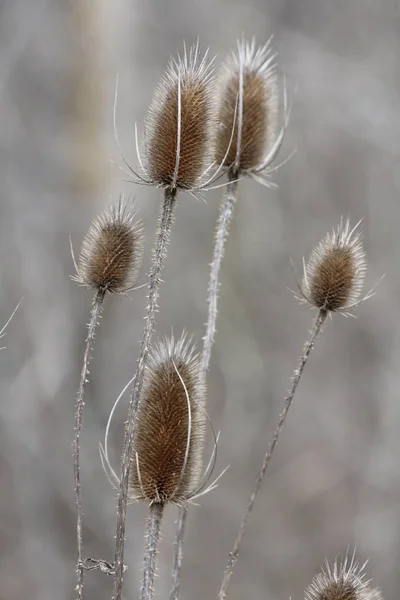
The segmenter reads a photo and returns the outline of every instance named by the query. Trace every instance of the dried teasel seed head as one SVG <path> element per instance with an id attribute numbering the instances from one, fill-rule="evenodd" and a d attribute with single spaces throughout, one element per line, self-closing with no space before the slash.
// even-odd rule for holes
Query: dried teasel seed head
<path id="1" fill-rule="evenodd" d="M 206 424 L 205 401 L 205 383 L 199 357 L 183 335 L 176 343 L 173 338 L 163 340 L 153 349 L 148 365 L 137 416 L 131 468 L 129 497 L 131 501 L 145 500 L 149 502 L 170 503 L 181 504 L 188 500 L 196 493 L 202 474 L 202 457 L 204 445 Z"/>
<path id="2" fill-rule="evenodd" d="M 219 97 L 218 126 L 215 157 L 218 164 L 224 163 L 227 168 L 233 166 L 236 170 L 249 170 L 257 168 L 262 163 L 267 152 L 275 140 L 278 110 L 278 91 L 275 55 L 271 52 L 270 41 L 265 45 L 257 48 L 254 37 L 250 44 L 244 40 L 238 41 L 238 50 L 226 63 L 221 79 Z"/>
<path id="3" fill-rule="evenodd" d="M 354 561 L 354 555 L 350 562 L 347 556 L 342 562 L 335 561 L 332 567 L 327 561 L 325 568 L 315 576 L 310 585 L 305 592 L 305 600 L 383 600 L 379 590 L 370 587 L 370 581 L 365 581 L 364 565 L 360 567 L 359 563 Z"/>
<path id="4" fill-rule="evenodd" d="M 302 293 L 305 299 L 313 306 L 323 311 L 340 312 L 345 313 L 355 307 L 359 301 L 364 281 L 366 269 L 366 261 L 361 232 L 357 230 L 358 224 L 351 229 L 348 219 L 344 224 L 342 220 L 340 225 L 325 237 L 312 252 L 304 268 L 304 275 L 302 287 Z"/>
<path id="5" fill-rule="evenodd" d="M 200 61 L 198 43 L 187 52 L 185 47 L 183 56 L 171 61 L 167 70 L 157 88 L 147 116 L 145 149 L 146 155 L 146 174 L 149 179 L 159 185 L 174 190 L 178 189 L 191 190 L 199 184 L 203 172 L 211 157 L 210 147 L 215 116 L 213 96 L 212 65 L 213 61 L 208 62 L 207 51 Z"/>
<path id="6" fill-rule="evenodd" d="M 105 211 L 93 221 L 83 241 L 77 267 L 77 273 L 72 279 L 87 287 L 92 288 L 104 293 L 122 293 L 130 290 L 135 285 L 142 260 L 144 236 L 142 227 L 140 222 L 135 221 L 136 213 L 132 205 L 128 205 L 121 196 L 118 202 Z"/>

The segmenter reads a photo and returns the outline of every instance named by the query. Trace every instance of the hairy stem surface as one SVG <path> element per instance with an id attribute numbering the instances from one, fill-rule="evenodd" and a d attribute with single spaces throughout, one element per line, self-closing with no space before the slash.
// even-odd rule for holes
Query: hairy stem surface
<path id="1" fill-rule="evenodd" d="M 149 511 L 146 534 L 146 544 L 143 565 L 144 565 L 141 589 L 141 600 L 151 600 L 154 595 L 154 581 L 156 569 L 156 559 L 158 552 L 160 539 L 162 515 L 163 515 L 164 505 L 159 503 L 154 503 L 149 506 Z"/>
<path id="2" fill-rule="evenodd" d="M 226 596 L 228 585 L 238 558 L 244 533 L 254 506 L 255 501 L 281 432 L 294 397 L 303 372 L 309 356 L 313 348 L 316 339 L 320 332 L 327 315 L 326 311 L 321 310 L 318 314 L 313 328 L 310 337 L 306 343 L 301 357 L 300 357 L 298 366 L 293 375 L 290 389 L 284 400 L 283 408 L 264 459 L 252 493 L 249 500 L 244 517 L 240 526 L 233 550 L 230 554 L 228 560 L 219 594 L 219 599 L 224 600 Z"/>
<path id="3" fill-rule="evenodd" d="M 126 512 L 130 464 L 130 460 L 136 416 L 145 373 L 145 369 L 151 342 L 155 327 L 155 321 L 162 271 L 168 243 L 170 238 L 170 232 L 173 219 L 173 211 L 176 199 L 176 191 L 165 190 L 157 236 L 149 278 L 148 295 L 148 302 L 146 320 L 134 382 L 129 407 L 121 463 L 121 471 L 120 486 L 117 509 L 116 547 L 115 558 L 114 600 L 121 600 L 123 579 Z"/>
<path id="4" fill-rule="evenodd" d="M 82 424 L 84 405 L 84 392 L 88 374 L 88 369 L 90 358 L 90 354 L 95 335 L 96 328 L 101 313 L 105 293 L 100 289 L 96 294 L 93 300 L 85 347 L 79 387 L 77 397 L 75 413 L 75 433 L 73 446 L 75 491 L 75 499 L 77 507 L 77 565 L 76 569 L 77 575 L 77 584 L 76 588 L 77 600 L 82 600 L 83 596 L 84 571 L 83 562 L 83 517 L 81 491 L 80 470 L 80 437 L 82 428 Z"/>
<path id="5" fill-rule="evenodd" d="M 214 249 L 208 288 L 208 317 L 206 325 L 206 332 L 203 339 L 202 364 L 203 373 L 206 374 L 210 364 L 211 353 L 215 335 L 218 310 L 218 293 L 220 282 L 220 273 L 221 265 L 229 232 L 229 227 L 233 217 L 234 206 L 236 201 L 237 195 L 238 179 L 239 175 L 238 171 L 231 169 L 228 173 L 229 182 L 227 188 L 226 194 L 221 205 L 220 211 L 217 223 Z M 170 595 L 170 600 L 178 600 L 180 587 L 180 582 L 183 554 L 183 549 L 185 526 L 187 518 L 187 508 L 184 506 L 179 508 L 174 550 L 172 573 L 172 587 Z"/>
<path id="6" fill-rule="evenodd" d="M 221 263 L 224 255 L 225 246 L 229 232 L 229 228 L 233 215 L 234 207 L 236 200 L 239 172 L 230 170 L 228 175 L 229 181 L 227 188 L 226 195 L 222 203 L 217 224 L 215 242 L 210 274 L 208 290 L 208 316 L 205 335 L 203 339 L 202 366 L 204 372 L 208 371 L 215 334 L 218 309 L 218 295 Z"/>

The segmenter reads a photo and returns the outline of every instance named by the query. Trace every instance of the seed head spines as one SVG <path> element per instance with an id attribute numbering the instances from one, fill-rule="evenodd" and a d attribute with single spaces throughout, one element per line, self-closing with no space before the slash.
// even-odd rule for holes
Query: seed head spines
<path id="1" fill-rule="evenodd" d="M 256 48 L 255 38 L 249 43 L 243 39 L 239 41 L 237 53 L 232 53 L 232 57 L 226 62 L 221 80 L 218 119 L 219 124 L 216 142 L 216 162 L 224 162 L 225 167 L 233 167 L 237 170 L 250 171 L 259 167 L 263 162 L 267 152 L 274 142 L 276 133 L 278 106 L 278 92 L 275 56 L 271 51 L 270 40 L 263 46 Z"/>
<path id="2" fill-rule="evenodd" d="M 144 236 L 141 222 L 135 221 L 136 215 L 133 205 L 128 205 L 121 196 L 119 201 L 103 212 L 99 217 L 95 218 L 83 240 L 77 267 L 77 272 L 72 279 L 89 288 L 96 289 L 105 293 L 123 293 L 129 291 L 135 285 L 142 260 Z"/>
<path id="3" fill-rule="evenodd" d="M 156 90 L 147 118 L 145 152 L 146 150 L 146 175 L 149 180 L 162 187 L 176 189 L 192 190 L 198 186 L 211 155 L 212 128 L 215 120 L 214 110 L 212 69 L 214 61 L 208 61 L 208 50 L 200 60 L 199 49 L 198 43 L 187 52 L 185 48 L 183 57 L 172 59 Z"/>
<path id="4" fill-rule="evenodd" d="M 326 235 L 323 239 L 314 249 L 304 267 L 304 276 L 301 290 L 304 298 L 314 307 L 329 312 L 338 312 L 347 313 L 358 304 L 364 283 L 366 268 L 366 260 L 362 242 L 362 235 L 358 228 L 359 223 L 351 229 L 349 219 L 344 224 L 342 220 L 337 228 Z"/>
<path id="5" fill-rule="evenodd" d="M 177 342 L 172 338 L 163 340 L 153 348 L 147 368 L 141 399 L 138 410 L 133 450 L 130 483 L 130 497 L 132 501 L 142 500 L 165 503 L 170 502 L 179 504 L 189 500 L 196 493 L 202 474 L 202 458 L 206 426 L 205 399 L 205 385 L 199 357 L 186 337 L 182 336 Z"/>
<path id="6" fill-rule="evenodd" d="M 379 590 L 370 587 L 371 580 L 366 580 L 365 568 L 366 564 L 361 565 L 356 561 L 353 553 L 351 560 L 347 554 L 343 561 L 335 560 L 332 567 L 327 561 L 325 567 L 314 578 L 305 592 L 305 600 L 383 600 Z"/>

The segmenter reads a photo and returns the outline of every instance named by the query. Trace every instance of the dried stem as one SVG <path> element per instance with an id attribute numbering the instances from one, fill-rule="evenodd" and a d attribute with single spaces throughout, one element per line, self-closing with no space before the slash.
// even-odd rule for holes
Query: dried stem
<path id="1" fill-rule="evenodd" d="M 156 569 L 156 559 L 158 552 L 160 537 L 162 516 L 163 516 L 164 505 L 160 503 L 152 503 L 149 507 L 149 511 L 146 534 L 146 545 L 143 563 L 144 563 L 143 575 L 141 589 L 141 600 L 152 600 L 154 593 L 154 581 Z"/>
<path id="2" fill-rule="evenodd" d="M 209 367 L 211 352 L 214 341 L 218 308 L 218 293 L 221 264 L 223 258 L 230 225 L 237 196 L 237 190 L 239 174 L 237 170 L 231 168 L 228 173 L 229 182 L 227 187 L 227 191 L 221 206 L 217 224 L 215 242 L 208 289 L 208 316 L 205 335 L 203 339 L 202 366 L 205 375 Z M 187 507 L 182 505 L 179 509 L 174 550 L 172 573 L 172 587 L 170 595 L 170 600 L 177 600 L 179 596 L 181 569 L 182 565 L 183 553 L 184 534 L 187 515 Z"/>
<path id="3" fill-rule="evenodd" d="M 124 565 L 124 551 L 126 514 L 130 461 L 136 416 L 141 393 L 151 340 L 155 327 L 155 321 L 161 276 L 173 218 L 173 211 L 176 199 L 176 190 L 166 189 L 163 202 L 155 249 L 153 255 L 153 259 L 149 277 L 147 314 L 145 327 L 131 396 L 125 433 L 123 450 L 121 462 L 121 473 L 117 512 L 116 544 L 115 561 L 114 600 L 121 600 Z"/>
<path id="4" fill-rule="evenodd" d="M 283 403 L 283 409 L 281 413 L 271 441 L 267 451 L 265 455 L 261 469 L 257 478 L 255 486 L 249 500 L 244 517 L 240 526 L 233 550 L 230 554 L 228 560 L 219 594 L 219 600 L 224 600 L 226 596 L 228 585 L 233 572 L 234 567 L 238 558 L 244 533 L 254 506 L 255 501 L 278 440 L 291 405 L 307 361 L 312 350 L 316 339 L 320 332 L 327 315 L 326 310 L 319 310 L 317 317 L 309 339 L 306 343 L 303 353 L 299 360 L 299 364 L 294 373 L 290 390 Z"/>
<path id="5" fill-rule="evenodd" d="M 77 600 L 82 600 L 83 596 L 83 580 L 84 576 L 83 553 L 83 519 L 80 476 L 80 438 L 82 427 L 82 423 L 84 404 L 84 391 L 89 371 L 88 370 L 91 348 L 94 340 L 96 327 L 101 313 L 105 292 L 101 289 L 95 294 L 92 305 L 91 314 L 85 348 L 82 368 L 77 398 L 75 416 L 75 423 L 74 452 L 74 469 L 75 491 L 75 497 L 77 508 L 77 552 L 78 554 L 76 572 L 77 570 L 77 584 L 76 588 Z"/>
<path id="6" fill-rule="evenodd" d="M 180 580 L 183 557 L 183 547 L 185 528 L 187 517 L 187 510 L 186 506 L 179 507 L 176 531 L 176 535 L 174 543 L 174 548 L 172 572 L 172 588 L 170 594 L 170 600 L 178 600 L 180 588 Z"/>
<path id="7" fill-rule="evenodd" d="M 202 358 L 202 366 L 205 373 L 208 370 L 215 333 L 218 308 L 218 296 L 220 269 L 225 249 L 225 244 L 228 236 L 230 223 L 232 219 L 234 206 L 236 200 L 239 172 L 232 169 L 228 172 L 229 182 L 226 195 L 221 206 L 220 212 L 217 224 L 216 235 L 213 257 L 211 267 L 208 291 L 208 317 L 204 339 Z"/>

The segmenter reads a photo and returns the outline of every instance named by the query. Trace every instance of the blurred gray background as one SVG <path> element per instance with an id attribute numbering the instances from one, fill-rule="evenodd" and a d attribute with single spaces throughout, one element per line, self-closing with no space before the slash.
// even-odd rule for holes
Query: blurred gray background
<path id="1" fill-rule="evenodd" d="M 356 320 L 337 317 L 327 324 L 306 372 L 257 503 L 229 592 L 230 600 L 299 598 L 322 562 L 356 546 L 361 560 L 371 557 L 368 571 L 388 600 L 397 598 L 400 581 L 400 406 L 399 389 L 400 325 L 400 228 L 400 12 L 398 0 L 219 0 L 150 0 L 139 2 L 124 0 L 1 0 L 0 5 L 0 249 L 0 322 L 4 324 L 20 297 L 25 298 L 9 328 L 0 360 L 0 600 L 61 600 L 74 598 L 75 522 L 72 463 L 73 415 L 91 296 L 68 279 L 73 269 L 68 235 L 77 249 L 93 217 L 121 192 L 136 196 L 147 235 L 144 283 L 159 205 L 159 191 L 126 184 L 110 159 L 120 160 L 113 135 L 112 112 L 116 73 L 119 77 L 118 129 L 126 157 L 135 165 L 133 129 L 135 119 L 141 126 L 154 89 L 170 55 L 198 38 L 222 59 L 242 33 L 263 43 L 272 35 L 289 91 L 299 86 L 281 159 L 297 148 L 297 154 L 276 174 L 277 190 L 267 190 L 250 181 L 243 181 L 224 265 L 217 338 L 209 378 L 209 411 L 215 428 L 221 430 L 217 472 L 230 465 L 218 488 L 189 511 L 181 598 L 216 598 L 224 567 L 293 370 L 313 319 L 312 311 L 297 302 L 287 288 L 294 286 L 290 257 L 300 273 L 301 259 L 343 215 L 363 222 L 369 266 L 368 289 L 386 272 L 375 297 L 359 307 Z M 125 298 L 108 298 L 94 353 L 84 423 L 82 467 L 86 555 L 112 561 L 116 501 L 100 466 L 98 447 L 112 403 L 132 375 L 143 325 L 145 289 Z M 188 330 L 200 343 L 206 316 L 206 286 L 221 189 L 206 195 L 206 204 L 181 194 L 162 288 L 158 334 Z M 125 598 L 137 598 L 146 506 L 134 505 L 129 509 Z M 170 586 L 171 547 L 177 510 L 167 509 L 156 596 L 166 599 Z M 96 571 L 86 576 L 86 600 L 111 598 L 111 578 Z M 119 409 L 112 433 L 113 459 L 119 458 L 126 404 Z"/>

